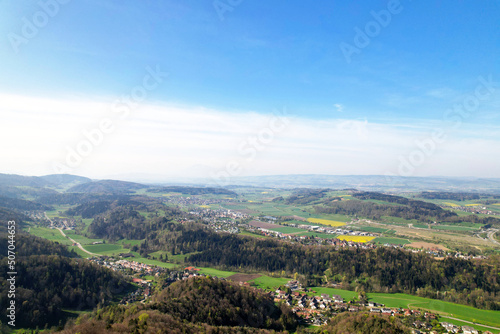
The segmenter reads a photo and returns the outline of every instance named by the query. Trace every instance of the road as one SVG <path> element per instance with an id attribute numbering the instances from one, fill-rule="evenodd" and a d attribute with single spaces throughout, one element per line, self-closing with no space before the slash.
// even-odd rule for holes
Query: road
<path id="1" fill-rule="evenodd" d="M 496 241 L 498 240 L 495 240 L 494 234 L 499 230 L 489 230 L 487 234 L 487 235 L 491 242 L 495 243 L 496 245 L 500 245 L 500 242 Z"/>
<path id="2" fill-rule="evenodd" d="M 63 236 L 67 238 L 75 244 L 79 248 L 84 252 L 90 254 L 88 255 L 100 256 L 100 254 L 93 253 L 84 249 L 82 245 L 66 235 L 61 228 L 55 228 L 58 229 Z"/>
<path id="3" fill-rule="evenodd" d="M 55 228 L 58 229 L 63 236 L 67 238 L 75 244 L 76 244 L 78 248 L 82 250 L 84 252 L 94 256 L 100 256 L 100 254 L 93 253 L 88 251 L 85 249 L 84 249 L 82 245 L 66 235 L 61 228 Z M 47 215 L 45 211 L 45 216 L 53 225 L 53 222 Z"/>
<path id="4" fill-rule="evenodd" d="M 482 323 L 475 323 L 461 319 L 456 318 L 448 316 L 441 316 L 441 318 L 446 318 L 463 322 L 474 325 L 476 325 L 492 329 L 496 330 L 500 330 L 500 328 L 495 327 L 481 324 Z"/>

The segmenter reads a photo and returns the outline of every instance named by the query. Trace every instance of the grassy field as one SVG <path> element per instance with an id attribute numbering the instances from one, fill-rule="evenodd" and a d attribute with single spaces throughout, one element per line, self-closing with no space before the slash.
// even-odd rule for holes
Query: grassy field
<path id="1" fill-rule="evenodd" d="M 249 236 L 262 239 L 270 238 L 270 237 L 254 233 L 253 233 L 246 231 L 242 231 L 238 234 L 241 235 Z"/>
<path id="2" fill-rule="evenodd" d="M 363 236 L 357 236 L 345 235 L 341 235 L 337 237 L 340 240 L 351 241 L 355 242 L 364 243 L 368 242 L 374 239 L 375 239 L 375 237 Z"/>
<path id="3" fill-rule="evenodd" d="M 356 226 L 356 228 L 354 229 L 361 231 L 377 233 L 385 233 L 390 230 L 388 229 L 381 228 L 369 226 Z"/>
<path id="4" fill-rule="evenodd" d="M 130 251 L 128 249 L 124 249 L 122 245 L 112 244 L 97 244 L 95 245 L 85 245 L 84 248 L 89 251 L 93 253 L 97 253 L 106 255 L 117 254 Z"/>
<path id="5" fill-rule="evenodd" d="M 368 296 L 371 300 L 384 304 L 389 307 L 420 308 L 430 310 L 440 314 L 449 315 L 467 321 L 473 321 L 487 325 L 498 327 L 500 327 L 500 311 L 481 310 L 468 306 L 457 304 L 436 300 L 404 294 L 369 293 Z"/>
<path id="6" fill-rule="evenodd" d="M 278 287 L 285 284 L 289 281 L 290 281 L 290 278 L 276 278 L 263 275 L 261 277 L 254 279 L 250 281 L 249 282 L 254 284 L 256 287 L 264 289 L 269 289 L 273 290 Z"/>
<path id="7" fill-rule="evenodd" d="M 79 247 L 75 246 L 68 246 L 69 251 L 70 250 L 74 250 L 77 254 L 83 258 L 87 258 L 91 257 L 91 255 L 87 253 L 82 251 Z"/>
<path id="8" fill-rule="evenodd" d="M 207 275 L 216 276 L 220 278 L 225 278 L 233 275 L 237 273 L 236 272 L 224 271 L 212 268 L 209 268 L 199 267 L 201 273 L 203 273 Z"/>
<path id="9" fill-rule="evenodd" d="M 64 232 L 67 236 L 71 238 L 77 242 L 83 245 L 89 245 L 95 242 L 104 241 L 101 239 L 91 239 L 86 237 L 82 235 L 76 234 L 75 231 L 67 230 L 68 231 L 64 231 Z"/>
<path id="10" fill-rule="evenodd" d="M 413 224 L 413 227 L 418 228 L 427 229 L 430 227 L 426 224 Z"/>
<path id="11" fill-rule="evenodd" d="M 31 226 L 30 229 L 30 234 L 40 237 L 66 245 L 72 245 L 73 243 L 68 239 L 61 234 L 58 229 L 53 229 L 42 227 Z"/>
<path id="12" fill-rule="evenodd" d="M 461 231 L 466 231 L 464 232 L 473 231 L 478 231 L 478 228 L 469 227 L 463 226 L 455 226 L 443 225 L 439 225 L 437 226 L 433 226 L 430 228 L 438 230 Z"/>
<path id="13" fill-rule="evenodd" d="M 378 237 L 371 241 L 372 243 L 383 244 L 396 244 L 403 245 L 411 243 L 409 240 L 405 239 L 398 238 L 380 237 Z"/>

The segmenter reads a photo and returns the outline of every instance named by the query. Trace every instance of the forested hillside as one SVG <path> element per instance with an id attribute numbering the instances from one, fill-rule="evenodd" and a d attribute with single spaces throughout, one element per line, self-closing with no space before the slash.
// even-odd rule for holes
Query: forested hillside
<path id="1" fill-rule="evenodd" d="M 100 304 L 104 305 L 122 292 L 129 288 L 129 285 L 123 277 L 105 268 L 97 266 L 87 261 L 77 258 L 76 253 L 68 251 L 65 246 L 23 233 L 18 231 L 16 235 L 16 258 L 15 269 L 17 273 L 16 278 L 16 297 L 17 313 L 16 324 L 20 327 L 44 327 L 46 323 L 50 325 L 57 324 L 63 316 L 63 309 L 73 309 L 80 310 L 91 309 Z M 8 286 L 7 281 L 3 280 L 0 284 L 0 307 L 6 310 L 8 301 Z M 6 253 L 1 253 L 0 258 L 0 273 L 1 277 L 7 277 L 8 268 Z M 6 241 L 7 241 L 6 233 L 2 232 L 0 236 L 3 249 L 7 249 Z M 5 311 L 1 316 L 0 320 L 6 324 Z"/>
<path id="2" fill-rule="evenodd" d="M 289 307 L 284 305 L 279 306 L 275 305 L 271 297 L 251 288 L 242 287 L 236 284 L 212 278 L 204 278 L 198 277 L 175 283 L 161 292 L 152 303 L 144 305 L 122 306 L 111 306 L 94 312 L 88 316 L 83 316 L 77 320 L 78 325 L 70 325 L 61 333 L 66 334 L 78 332 L 82 334 L 93 333 L 230 333 L 271 333 L 271 331 L 292 330 L 297 326 L 297 320 Z"/>

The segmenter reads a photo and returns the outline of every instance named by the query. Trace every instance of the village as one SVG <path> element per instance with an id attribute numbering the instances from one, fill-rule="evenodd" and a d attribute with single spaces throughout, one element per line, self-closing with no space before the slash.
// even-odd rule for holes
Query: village
<path id="1" fill-rule="evenodd" d="M 342 312 L 368 312 L 378 314 L 401 317 L 406 325 L 413 328 L 412 333 L 417 334 L 424 333 L 437 334 L 436 326 L 442 331 L 443 327 L 448 333 L 476 334 L 480 332 L 469 326 L 459 326 L 446 322 L 438 322 L 439 316 L 436 314 L 416 309 L 387 307 L 383 304 L 363 298 L 359 300 L 354 299 L 347 301 L 342 296 L 334 294 L 316 293 L 312 288 L 304 288 L 298 280 L 290 280 L 289 282 L 273 291 L 259 290 L 273 298 L 276 303 L 284 303 L 291 307 L 293 312 L 300 318 L 303 324 L 318 326 L 325 324 L 333 317 Z M 159 284 L 163 288 L 177 281 L 189 279 L 195 277 L 203 277 L 207 276 L 197 268 L 192 266 L 175 270 L 153 266 L 126 259 L 116 259 L 103 256 L 89 258 L 90 261 L 115 271 L 119 271 L 129 276 L 137 286 L 136 290 L 128 294 L 121 299 L 120 304 L 124 305 L 135 302 L 146 303 L 151 296 L 155 285 Z M 239 284 L 252 288 L 250 282 L 239 282 Z M 222 277 L 217 279 L 226 280 Z"/>

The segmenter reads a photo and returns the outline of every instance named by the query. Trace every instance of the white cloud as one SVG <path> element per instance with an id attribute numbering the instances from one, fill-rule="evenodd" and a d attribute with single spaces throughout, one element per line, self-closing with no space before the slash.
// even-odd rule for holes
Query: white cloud
<path id="1" fill-rule="evenodd" d="M 446 126 L 438 121 L 401 121 L 393 124 L 372 123 L 367 120 L 335 119 L 314 120 L 287 115 L 280 119 L 270 113 L 246 112 L 224 112 L 198 107 L 157 104 L 143 104 L 124 118 L 113 112 L 113 101 L 99 100 L 53 99 L 6 95 L 0 95 L 2 119 L 0 129 L 2 172 L 39 175 L 54 173 L 53 164 L 67 165 L 69 150 L 89 147 L 88 139 L 82 133 L 97 128 L 100 121 L 106 118 L 112 119 L 115 130 L 103 136 L 102 144 L 91 145 L 89 155 L 81 157 L 81 161 L 73 166 L 69 172 L 98 178 L 108 175 L 137 173 L 170 176 L 192 176 L 209 177 L 211 172 L 227 172 L 229 164 L 237 165 L 239 175 L 307 173 L 338 174 L 383 174 L 397 171 L 399 156 L 407 156 L 418 148 L 414 141 L 428 139 L 433 129 Z M 468 175 L 500 177 L 497 167 L 500 159 L 495 153 L 499 146 L 498 128 L 487 127 L 487 137 L 482 136 L 484 127 L 464 124 L 460 129 L 453 131 L 445 143 L 437 145 L 434 153 L 414 171 L 414 175 Z M 197 175 L 185 175 L 186 171 L 196 171 Z M 477 163 L 470 163 L 471 156 Z"/>

